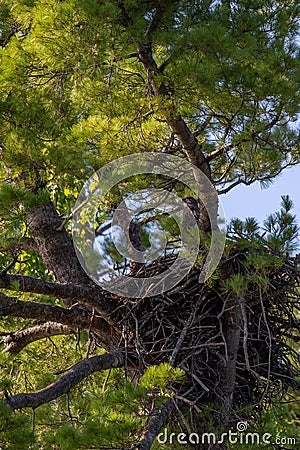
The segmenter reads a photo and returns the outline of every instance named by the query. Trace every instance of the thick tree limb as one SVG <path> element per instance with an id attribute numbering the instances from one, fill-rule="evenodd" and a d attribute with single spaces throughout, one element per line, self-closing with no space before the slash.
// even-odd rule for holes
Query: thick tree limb
<path id="1" fill-rule="evenodd" d="M 19 409 L 27 407 L 36 408 L 41 405 L 49 402 L 69 392 L 72 388 L 94 372 L 100 371 L 113 368 L 119 368 L 124 366 L 125 362 L 125 356 L 123 352 L 119 350 L 116 350 L 102 355 L 98 355 L 84 360 L 75 365 L 70 371 L 53 383 L 43 389 L 33 393 L 17 394 L 6 398 L 6 402 L 11 409 Z"/>
<path id="2" fill-rule="evenodd" d="M 146 426 L 142 439 L 138 444 L 134 446 L 131 450 L 150 450 L 151 447 L 156 437 L 166 422 L 168 418 L 172 412 L 175 406 L 174 400 L 170 399 L 165 401 L 162 406 L 158 414 L 151 418 Z"/>
<path id="3" fill-rule="evenodd" d="M 52 202 L 49 202 L 31 211 L 28 217 L 28 224 L 37 245 L 39 253 L 48 269 L 53 275 L 55 280 L 61 283 L 65 283 L 69 285 L 68 290 L 71 284 L 82 286 L 77 291 L 78 295 L 74 295 L 75 292 L 64 295 L 62 291 L 59 296 L 67 307 L 74 305 L 79 301 L 86 307 L 92 307 L 102 315 L 106 320 L 112 324 L 111 312 L 116 308 L 116 304 L 99 292 L 94 283 L 88 276 L 80 264 L 75 251 L 72 240 L 65 229 L 61 229 L 62 221 Z M 49 293 L 51 286 L 35 283 L 36 289 L 41 289 L 40 293 Z M 47 288 L 47 292 L 42 292 L 43 288 Z M 30 292 L 35 292 L 31 288 Z M 65 290 L 65 287 L 60 290 Z"/>
<path id="4" fill-rule="evenodd" d="M 193 164 L 200 169 L 203 174 L 211 181 L 211 175 L 210 166 L 194 133 L 189 128 L 177 110 L 169 90 L 161 79 L 161 75 L 152 54 L 152 45 L 150 41 L 138 47 L 138 52 L 139 58 L 143 65 L 147 74 L 149 86 L 154 95 L 163 99 L 163 105 L 161 109 L 164 115 L 165 119 L 172 131 L 177 137 L 186 153 L 188 160 Z M 206 232 L 212 229 L 217 229 L 217 214 L 218 206 L 217 197 L 210 192 L 202 193 L 200 201 L 200 215 L 199 224 L 202 231 Z M 202 182 L 195 170 L 195 179 L 200 189 Z M 207 205 L 212 217 L 214 218 L 214 223 L 211 223 L 207 210 L 203 204 Z"/>
<path id="5" fill-rule="evenodd" d="M 112 298 L 106 296 L 106 293 L 95 285 L 89 287 L 70 283 L 68 284 L 62 284 L 45 281 L 45 280 L 27 276 L 7 274 L 0 278 L 0 288 L 2 288 L 24 292 L 30 292 L 70 300 L 71 303 L 81 302 L 83 304 L 94 308 L 109 321 L 111 321 L 109 315 L 116 307 L 116 301 Z"/>
<path id="6" fill-rule="evenodd" d="M 156 30 L 169 6 L 177 2 L 172 1 L 172 2 L 166 0 L 162 3 L 164 4 L 159 4 L 156 8 L 156 9 L 150 22 L 145 34 L 145 37 L 150 36 Z"/>
<path id="7" fill-rule="evenodd" d="M 153 92 L 156 96 L 168 98 L 167 106 L 164 111 L 165 113 L 165 118 L 173 133 L 176 134 L 186 153 L 190 162 L 200 168 L 205 175 L 211 178 L 210 167 L 207 161 L 200 145 L 195 135 L 189 128 L 178 112 L 175 106 L 171 100 L 171 96 L 165 84 L 161 80 L 159 76 L 159 70 L 152 54 L 152 45 L 150 42 L 140 46 L 138 49 L 139 58 L 143 65 L 148 75 L 148 82 Z"/>
<path id="8" fill-rule="evenodd" d="M 49 321 L 58 323 L 75 328 L 86 330 L 90 329 L 97 332 L 102 342 L 106 345 L 110 344 L 118 339 L 114 330 L 103 318 L 96 315 L 92 316 L 90 312 L 85 309 L 74 307 L 70 309 L 66 309 L 61 307 L 37 302 L 32 302 L 20 301 L 15 298 L 8 297 L 4 295 L 0 294 L 0 316 L 10 316 Z"/>
<path id="9" fill-rule="evenodd" d="M 224 321 L 223 328 L 226 345 L 226 360 L 225 360 L 222 374 L 222 378 L 220 386 L 221 400 L 221 406 L 220 417 L 218 418 L 225 427 L 228 423 L 232 409 L 233 401 L 233 397 L 235 389 L 238 351 L 239 350 L 241 333 L 243 323 L 242 322 L 242 315 L 240 303 L 244 299 L 232 294 L 232 297 L 228 299 L 226 306 L 226 310 L 224 313 Z"/>
<path id="10" fill-rule="evenodd" d="M 151 35 L 156 31 L 160 24 L 166 11 L 170 6 L 174 8 L 174 2 L 166 2 L 162 5 L 158 5 L 149 24 L 148 28 L 145 34 L 147 41 L 138 48 L 138 56 L 144 67 L 147 73 L 149 86 L 155 95 L 171 99 L 170 93 L 165 84 L 157 76 L 161 73 L 153 57 L 152 48 Z M 195 135 L 188 127 L 177 111 L 173 102 L 168 102 L 165 112 L 165 117 L 168 124 L 172 130 L 177 136 L 187 154 L 190 161 L 198 167 L 210 178 L 211 176 L 210 167 Z"/>
<path id="11" fill-rule="evenodd" d="M 48 203 L 38 207 L 29 213 L 28 220 L 28 224 L 33 236 L 40 254 L 47 268 L 53 275 L 55 280 L 61 283 L 71 283 L 91 286 L 93 283 L 79 263 L 72 241 L 66 230 L 59 230 L 63 221 L 58 214 L 52 202 Z"/>
<path id="12" fill-rule="evenodd" d="M 5 349 L 2 351 L 14 355 L 18 354 L 22 349 L 31 343 L 44 338 L 52 336 L 59 335 L 75 334 L 77 330 L 68 326 L 53 322 L 47 322 L 42 324 L 12 333 L 6 335 L 2 337 L 2 341 L 5 345 Z"/>

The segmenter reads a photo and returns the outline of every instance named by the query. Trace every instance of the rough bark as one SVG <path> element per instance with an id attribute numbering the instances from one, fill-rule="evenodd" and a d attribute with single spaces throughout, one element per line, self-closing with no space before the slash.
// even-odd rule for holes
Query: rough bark
<path id="1" fill-rule="evenodd" d="M 116 331 L 103 319 L 96 314 L 92 314 L 88 311 L 79 307 L 74 307 L 71 309 L 66 309 L 59 306 L 35 302 L 20 301 L 16 299 L 2 295 L 0 295 L 0 316 L 6 316 L 19 317 L 31 319 L 36 319 L 44 321 L 50 321 L 74 328 L 78 328 L 82 330 L 91 330 L 96 331 L 100 341 L 102 342 L 105 347 L 114 345 L 119 337 Z"/>
<path id="2" fill-rule="evenodd" d="M 167 105 L 164 110 L 166 120 L 174 134 L 176 134 L 184 149 L 190 162 L 195 165 L 209 178 L 211 178 L 210 166 L 205 157 L 205 156 L 197 139 L 178 112 L 172 100 L 172 97 L 164 82 L 161 81 L 159 69 L 152 55 L 152 45 L 150 41 L 138 47 L 138 56 L 146 71 L 150 88 L 155 95 L 163 99 L 168 100 Z"/>
<path id="3" fill-rule="evenodd" d="M 27 276 L 8 274 L 0 277 L 0 288 L 16 290 L 16 285 L 18 286 L 18 290 L 22 292 L 28 292 L 47 295 L 68 300 L 73 304 L 79 302 L 87 306 L 95 308 L 107 321 L 112 322 L 110 315 L 116 307 L 117 303 L 115 299 L 110 297 L 102 290 L 95 285 L 88 286 L 69 283 L 67 284 L 63 284 L 50 282 L 40 279 Z"/>
<path id="4" fill-rule="evenodd" d="M 28 217 L 28 224 L 37 245 L 38 251 L 42 258 L 47 268 L 53 276 L 55 280 L 61 283 L 72 283 L 82 285 L 91 286 L 93 283 L 79 263 L 72 241 L 65 229 L 59 230 L 63 220 L 59 216 L 53 204 L 51 202 L 38 207 L 31 212 Z"/>
<path id="5" fill-rule="evenodd" d="M 240 304 L 240 300 L 238 296 L 233 295 L 228 301 L 226 305 L 226 310 L 224 314 L 223 324 L 223 330 L 226 343 L 226 357 L 222 372 L 222 377 L 219 389 L 220 390 L 221 406 L 218 419 L 224 426 L 228 425 L 233 405 L 233 398 L 235 390 L 238 351 L 240 344 L 242 325 L 242 317 Z"/>
<path id="6" fill-rule="evenodd" d="M 130 450 L 149 450 L 154 442 L 155 439 L 166 422 L 173 410 L 175 406 L 174 400 L 170 399 L 165 401 L 162 406 L 158 414 L 153 416 L 149 421 L 145 428 L 141 441 Z"/>

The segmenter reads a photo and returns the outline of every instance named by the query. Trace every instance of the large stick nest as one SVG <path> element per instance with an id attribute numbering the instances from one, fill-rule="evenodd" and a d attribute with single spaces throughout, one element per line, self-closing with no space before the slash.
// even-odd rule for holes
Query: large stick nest
<path id="1" fill-rule="evenodd" d="M 197 407 L 204 404 L 215 403 L 222 399 L 222 371 L 228 359 L 226 328 L 228 324 L 228 306 L 234 294 L 222 288 L 222 276 L 233 272 L 242 273 L 243 252 L 235 252 L 235 255 L 228 257 L 221 264 L 218 278 L 209 284 L 199 284 L 198 280 L 199 270 L 195 267 L 184 280 L 175 289 L 162 295 L 151 298 L 137 299 L 128 299 L 118 311 L 120 324 L 123 324 L 126 348 L 139 356 L 139 368 L 141 372 L 150 365 L 168 362 L 183 369 L 187 375 L 187 382 L 182 386 L 173 387 L 179 395 Z M 241 330 L 236 369 L 236 379 L 233 403 L 237 409 L 247 405 L 262 405 L 276 396 L 285 394 L 289 387 L 299 388 L 299 354 L 296 350 L 296 344 L 299 340 L 299 320 L 297 316 L 300 298 L 298 290 L 300 281 L 299 258 L 287 256 L 284 261 L 269 272 L 267 284 L 250 283 L 240 300 Z M 163 271 L 171 261 L 162 260 L 144 270 L 141 276 L 156 274 Z"/>

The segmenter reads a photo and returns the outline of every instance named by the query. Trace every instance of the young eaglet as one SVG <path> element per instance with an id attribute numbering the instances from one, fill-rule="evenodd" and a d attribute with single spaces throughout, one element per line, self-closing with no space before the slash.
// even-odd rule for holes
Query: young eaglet
<path id="1" fill-rule="evenodd" d="M 200 210 L 198 201 L 194 198 L 190 196 L 186 197 L 185 197 L 181 200 L 186 208 L 188 207 L 194 216 L 197 223 L 199 222 Z M 189 215 L 190 214 L 184 214 L 183 223 L 183 225 L 191 227 L 195 225 L 195 223 Z"/>

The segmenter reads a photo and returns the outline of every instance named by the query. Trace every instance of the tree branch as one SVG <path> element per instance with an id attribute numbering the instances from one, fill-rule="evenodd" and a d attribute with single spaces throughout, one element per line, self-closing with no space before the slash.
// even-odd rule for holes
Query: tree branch
<path id="1" fill-rule="evenodd" d="M 230 144 L 223 146 L 220 147 L 208 154 L 206 158 L 209 162 L 215 159 L 221 155 L 222 155 L 228 151 L 233 149 L 237 144 L 235 143 L 230 143 Z"/>
<path id="2" fill-rule="evenodd" d="M 189 128 L 178 112 L 173 102 L 170 101 L 167 108 L 164 109 L 165 118 L 173 133 L 176 134 L 188 157 L 189 161 L 201 169 L 203 173 L 211 179 L 210 167 L 199 143 L 195 135 Z M 171 98 L 170 94 L 164 82 L 162 82 L 159 76 L 159 69 L 152 55 L 152 47 L 151 43 L 142 44 L 138 49 L 139 58 L 147 72 L 149 85 L 153 92 L 156 96 Z"/>
<path id="3" fill-rule="evenodd" d="M 244 184 L 244 185 L 248 186 L 254 183 L 258 179 L 249 179 L 248 181 L 243 179 L 238 179 L 227 187 L 221 190 L 218 190 L 218 195 L 226 194 L 227 193 L 232 189 L 238 185 L 240 184 Z"/>
<path id="4" fill-rule="evenodd" d="M 0 316 L 7 316 L 20 317 L 30 319 L 35 319 L 49 321 L 58 323 L 75 328 L 86 330 L 90 329 L 97 331 L 101 340 L 106 345 L 114 340 L 113 338 L 116 333 L 106 320 L 96 315 L 92 317 L 91 313 L 85 309 L 74 307 L 70 309 L 66 309 L 58 306 L 36 302 L 32 302 L 20 301 L 15 298 L 10 297 L 0 294 Z"/>
<path id="5" fill-rule="evenodd" d="M 36 408 L 41 405 L 49 402 L 69 392 L 71 388 L 79 383 L 94 372 L 115 368 L 120 368 L 124 366 L 125 362 L 125 357 L 123 352 L 119 350 L 116 350 L 102 355 L 98 355 L 84 360 L 75 365 L 69 372 L 50 385 L 43 389 L 33 393 L 26 393 L 13 395 L 6 398 L 6 402 L 11 409 L 19 409 L 27 407 Z"/>
<path id="6" fill-rule="evenodd" d="M 165 2 L 164 6 L 158 6 L 155 11 L 145 34 L 145 43 L 139 46 L 138 51 L 138 56 L 147 74 L 148 84 L 152 93 L 156 96 L 162 98 L 161 106 L 161 110 L 167 123 L 172 131 L 177 137 L 183 148 L 189 161 L 197 167 L 211 180 L 211 172 L 209 163 L 204 154 L 195 134 L 189 128 L 179 113 L 172 99 L 171 89 L 169 89 L 161 78 L 163 67 L 158 67 L 153 57 L 152 50 L 151 34 L 157 29 L 161 21 L 166 10 L 172 3 Z M 218 206 L 217 197 L 210 192 L 206 192 L 199 195 L 200 209 L 199 225 L 202 231 L 208 232 L 218 228 L 217 223 Z M 196 170 L 195 173 L 195 179 L 199 187 L 202 185 Z M 211 215 L 214 219 L 212 224 L 206 207 L 209 208 Z"/>
<path id="7" fill-rule="evenodd" d="M 8 274 L 6 274 L 0 278 L 0 288 L 10 289 L 16 291 L 36 293 L 64 299 L 70 300 L 73 304 L 78 301 L 87 306 L 93 307 L 110 322 L 112 322 L 110 315 L 116 306 L 116 300 L 105 296 L 106 292 L 95 286 L 96 285 L 89 287 L 70 283 L 68 284 L 62 284 L 50 282 L 40 279 L 27 276 Z"/>
<path id="8" fill-rule="evenodd" d="M 158 414 L 152 417 L 149 421 L 145 428 L 143 436 L 141 440 L 137 445 L 133 446 L 131 450 L 150 450 L 153 443 L 156 437 L 157 436 L 175 407 L 174 399 L 167 399 L 163 404 Z"/>
<path id="9" fill-rule="evenodd" d="M 239 349 L 242 325 L 241 302 L 243 302 L 243 295 L 238 296 L 233 294 L 228 300 L 224 313 L 223 326 L 226 343 L 226 357 L 224 364 L 222 378 L 219 388 L 221 396 L 221 407 L 219 420 L 225 427 L 228 423 L 233 405 L 233 399 L 235 388 L 238 351 Z"/>
<path id="10" fill-rule="evenodd" d="M 52 336 L 59 335 L 75 334 L 77 330 L 68 326 L 53 322 L 47 322 L 42 324 L 31 327 L 27 329 L 17 331 L 17 332 L 6 334 L 6 336 L 3 336 L 1 342 L 5 344 L 4 352 L 14 355 L 18 354 L 22 349 L 31 343 L 44 338 Z"/>
<path id="11" fill-rule="evenodd" d="M 36 208 L 28 214 L 28 224 L 33 236 L 40 254 L 48 270 L 52 273 L 55 280 L 61 283 L 71 283 L 89 286 L 94 284 L 82 268 L 76 255 L 72 240 L 65 229 L 59 230 L 63 222 L 55 208 L 53 203 L 49 202 Z"/>
<path id="12" fill-rule="evenodd" d="M 165 0 L 163 3 L 165 3 L 157 6 L 152 18 L 147 29 L 145 33 L 145 37 L 151 36 L 152 33 L 155 32 L 159 25 L 165 13 L 168 8 L 168 6 L 174 4 L 174 2 L 169 2 Z"/>
<path id="13" fill-rule="evenodd" d="M 204 154 L 195 134 L 191 131 L 179 113 L 172 99 L 172 95 L 165 84 L 161 79 L 161 75 L 158 67 L 153 57 L 152 50 L 152 45 L 150 41 L 138 47 L 138 52 L 139 58 L 147 74 L 149 86 L 154 95 L 163 99 L 161 110 L 164 115 L 166 121 L 172 131 L 177 137 L 181 144 L 187 156 L 188 160 L 198 168 L 211 181 L 211 172 L 209 163 Z M 217 213 L 218 207 L 217 198 L 210 192 L 208 193 L 202 193 L 202 197 L 207 197 L 200 199 L 200 217 L 199 224 L 202 231 L 208 232 L 217 227 Z M 204 206 L 203 203 L 210 209 L 211 215 L 214 219 L 214 223 L 211 224 L 208 212 Z M 195 179 L 200 189 L 202 184 L 195 170 Z"/>

